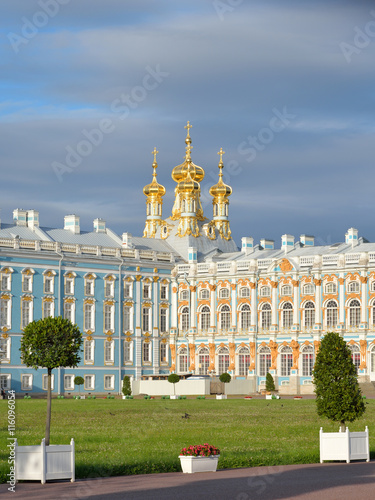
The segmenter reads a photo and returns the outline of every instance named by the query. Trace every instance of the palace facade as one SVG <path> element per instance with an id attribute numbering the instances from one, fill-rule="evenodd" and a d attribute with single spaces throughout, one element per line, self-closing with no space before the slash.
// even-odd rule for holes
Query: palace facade
<path id="1" fill-rule="evenodd" d="M 227 371 L 236 379 L 244 381 L 248 393 L 263 389 L 267 372 L 271 372 L 281 393 L 313 393 L 312 372 L 321 337 L 328 331 L 339 331 L 350 347 L 360 382 L 375 381 L 375 245 L 360 237 L 356 229 L 349 228 L 342 243 L 315 247 L 314 237 L 302 234 L 298 240 L 286 234 L 281 237 L 281 248 L 276 248 L 273 240 L 261 239 L 257 245 L 251 237 L 243 237 L 239 249 L 231 237 L 229 217 L 229 199 L 233 190 L 223 182 L 223 150 L 219 150 L 218 181 L 210 190 L 213 209 L 208 220 L 203 213 L 200 186 L 205 174 L 204 169 L 194 164 L 191 157 L 190 125 L 188 121 L 184 162 L 172 169 L 172 177 L 176 184 L 174 204 L 169 218 L 163 218 L 163 200 L 166 190 L 157 180 L 157 150 L 153 150 L 152 181 L 143 190 L 146 200 L 146 219 L 143 237 L 134 237 L 128 233 L 118 235 L 107 227 L 103 219 L 94 219 L 92 231 L 81 231 L 79 216 L 66 215 L 63 229 L 46 228 L 40 225 L 38 211 L 17 209 L 13 213 L 13 223 L 0 225 L 0 319 L 2 360 L 0 375 L 1 387 L 21 393 L 40 393 L 46 390 L 46 370 L 35 371 L 22 364 L 19 348 L 23 330 L 29 322 L 48 316 L 61 315 L 77 324 L 85 336 L 81 364 L 76 368 L 61 368 L 53 371 L 53 391 L 58 394 L 75 392 L 74 376 L 84 377 L 84 391 L 92 393 L 121 392 L 121 380 L 126 373 L 134 380 L 176 373 L 215 376 Z"/>

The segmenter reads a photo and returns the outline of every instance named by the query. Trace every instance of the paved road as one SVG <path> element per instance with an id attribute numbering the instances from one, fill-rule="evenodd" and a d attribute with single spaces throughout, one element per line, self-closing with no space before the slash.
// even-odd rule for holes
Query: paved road
<path id="1" fill-rule="evenodd" d="M 276 499 L 311 500 L 315 499 L 324 500 L 375 500 L 375 461 L 370 462 L 338 463 L 269 467 L 223 470 L 212 473 L 198 473 L 194 474 L 172 473 L 104 478 L 89 480 L 79 480 L 74 483 L 64 481 L 44 484 L 29 482 L 16 484 L 16 493 L 7 492 L 7 485 L 0 485 L 0 493 L 3 498 L 29 500 L 58 500 L 62 499 L 77 500 L 93 499 L 98 500 L 159 500 L 196 500 L 201 498 L 207 500 L 271 500 Z"/>

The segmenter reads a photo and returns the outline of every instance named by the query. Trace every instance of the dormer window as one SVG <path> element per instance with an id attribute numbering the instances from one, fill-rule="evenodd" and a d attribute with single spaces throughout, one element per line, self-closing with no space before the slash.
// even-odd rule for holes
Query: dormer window
<path id="1" fill-rule="evenodd" d="M 205 300 L 209 299 L 210 293 L 209 295 L 209 290 L 205 289 L 203 289 L 201 290 L 199 295 L 200 299 L 207 299 Z"/>
<path id="2" fill-rule="evenodd" d="M 271 294 L 271 288 L 268 286 L 262 286 L 260 290 L 260 296 L 263 297 L 269 297 Z"/>
<path id="3" fill-rule="evenodd" d="M 242 287 L 240 290 L 240 297 L 243 298 L 249 298 L 250 296 L 250 289 L 246 287 Z"/>
<path id="4" fill-rule="evenodd" d="M 325 293 L 328 294 L 336 294 L 337 292 L 337 286 L 336 284 L 331 282 L 332 283 L 327 283 L 325 287 Z"/>
<path id="5" fill-rule="evenodd" d="M 187 301 L 189 298 L 189 294 L 188 290 L 182 290 L 180 293 L 180 300 L 183 301 Z"/>
<path id="6" fill-rule="evenodd" d="M 347 288 L 348 293 L 359 293 L 359 283 L 355 281 L 353 281 L 348 283 Z"/>
<path id="7" fill-rule="evenodd" d="M 284 296 L 291 296 L 292 294 L 292 286 L 288 285 L 286 285 L 281 288 L 281 295 Z"/>
<path id="8" fill-rule="evenodd" d="M 224 298 L 229 298 L 230 293 L 228 288 L 222 288 L 221 290 L 220 288 L 219 294 L 219 298 L 223 299 Z"/>
<path id="9" fill-rule="evenodd" d="M 314 295 L 315 291 L 314 285 L 310 284 L 306 284 L 303 288 L 303 294 L 306 295 Z"/>

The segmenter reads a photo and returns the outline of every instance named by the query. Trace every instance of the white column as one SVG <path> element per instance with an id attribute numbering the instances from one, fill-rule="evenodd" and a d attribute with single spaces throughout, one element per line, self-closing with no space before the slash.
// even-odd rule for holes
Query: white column
<path id="1" fill-rule="evenodd" d="M 195 281 L 191 281 L 190 292 L 190 328 L 195 328 L 196 330 L 197 324 L 197 308 L 196 289 L 196 285 Z"/>
<path id="2" fill-rule="evenodd" d="M 339 291 L 339 323 L 345 324 L 345 282 L 343 277 L 342 276 L 340 280 Z"/>
<path id="3" fill-rule="evenodd" d="M 142 371 L 142 341 L 141 334 L 142 336 L 141 327 L 141 315 L 142 311 L 141 292 L 141 287 L 140 276 L 135 283 L 135 334 L 135 361 L 136 375 L 136 379 L 140 378 Z"/>
<path id="4" fill-rule="evenodd" d="M 178 324 L 178 315 L 177 311 L 178 295 L 178 288 L 177 283 L 176 281 L 172 281 L 171 294 L 171 329 L 177 328 Z"/>
<path id="5" fill-rule="evenodd" d="M 157 283 L 158 279 L 157 277 L 154 278 L 153 289 L 153 298 L 152 296 L 153 304 L 153 334 L 157 333 L 159 321 L 159 316 L 158 311 L 159 303 L 158 282 Z"/>
<path id="6" fill-rule="evenodd" d="M 314 279 L 315 287 L 315 324 L 317 325 L 321 324 L 321 313 L 322 309 L 321 305 L 321 286 L 322 280 L 320 279 Z"/>
<path id="7" fill-rule="evenodd" d="M 232 278 L 231 295 L 231 304 L 232 318 L 231 323 L 233 328 L 237 329 L 237 301 L 236 284 L 236 280 Z"/>
<path id="8" fill-rule="evenodd" d="M 361 303 L 362 301 L 361 308 L 361 323 L 367 323 L 367 302 L 366 298 L 367 280 L 368 282 L 367 277 L 362 277 L 361 284 L 362 290 L 362 298 Z"/>
<path id="9" fill-rule="evenodd" d="M 210 327 L 216 327 L 216 284 L 215 286 L 213 280 L 211 280 L 211 285 L 213 289 L 211 290 L 210 299 L 211 303 L 210 308 L 211 309 L 210 314 Z"/>
<path id="10" fill-rule="evenodd" d="M 257 292 L 256 287 L 256 283 L 253 282 L 253 285 L 251 285 L 251 326 L 255 327 L 257 323 L 256 317 L 257 313 L 257 298 L 256 294 Z"/>
<path id="11" fill-rule="evenodd" d="M 278 324 L 278 317 L 277 302 L 277 298 L 278 288 L 272 286 L 271 290 L 272 296 L 272 325 L 277 326 Z"/>
<path id="12" fill-rule="evenodd" d="M 294 310 L 293 308 L 293 324 L 295 325 L 299 325 L 300 323 L 300 319 L 299 321 L 300 316 L 299 311 L 300 304 L 299 297 L 299 281 L 294 281 L 293 286 Z"/>
<path id="13" fill-rule="evenodd" d="M 138 331 L 141 327 L 141 310 L 142 306 L 141 295 L 141 283 L 138 279 L 135 284 L 135 327 Z"/>

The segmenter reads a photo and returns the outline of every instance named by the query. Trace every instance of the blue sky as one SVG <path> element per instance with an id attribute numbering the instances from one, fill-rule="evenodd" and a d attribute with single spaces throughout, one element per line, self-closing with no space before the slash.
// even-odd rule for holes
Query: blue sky
<path id="1" fill-rule="evenodd" d="M 232 234 L 239 245 L 241 236 L 253 236 L 256 242 L 263 237 L 274 239 L 279 247 L 281 234 L 314 234 L 319 244 L 343 241 L 346 230 L 354 225 L 361 235 L 375 242 L 373 181 L 374 175 L 375 89 L 375 7 L 372 2 L 279 0 L 166 1 L 80 0 L 14 0 L 3 5 L 0 38 L 1 99 L 0 110 L 1 221 L 11 222 L 13 208 L 39 209 L 41 226 L 62 227 L 64 214 L 75 213 L 81 217 L 81 228 L 90 231 L 94 217 L 103 217 L 114 231 L 142 235 L 145 216 L 143 186 L 151 181 L 152 148 L 158 148 L 158 181 L 166 187 L 163 215 L 169 217 L 175 188 L 170 172 L 183 159 L 186 120 L 192 123 L 193 161 L 207 171 L 202 186 L 205 216 L 212 218 L 212 208 L 207 189 L 217 181 L 218 150 L 223 146 L 226 181 L 234 189 L 229 203 Z M 67 164 L 67 153 L 78 149 L 83 153 Z M 89 138 L 96 143 L 89 150 L 81 143 Z"/>

